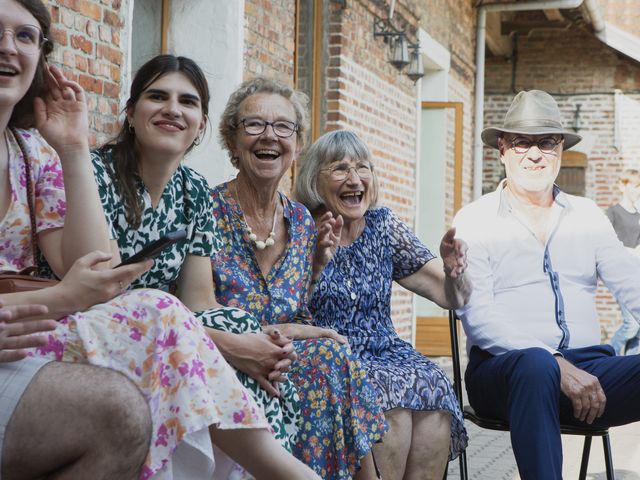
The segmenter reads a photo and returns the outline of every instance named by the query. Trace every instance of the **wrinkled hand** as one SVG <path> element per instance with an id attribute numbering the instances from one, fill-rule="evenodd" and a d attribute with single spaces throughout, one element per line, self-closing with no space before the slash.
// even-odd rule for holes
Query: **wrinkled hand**
<path id="1" fill-rule="evenodd" d="M 574 411 L 574 417 L 589 424 L 604 413 L 606 402 L 606 397 L 597 377 L 592 375 L 587 372 L 576 367 L 562 357 L 556 357 L 561 370 L 561 391 L 571 400 Z"/>
<path id="2" fill-rule="evenodd" d="M 78 83 L 68 80 L 59 69 L 51 65 L 45 73 L 48 88 L 48 92 L 45 98 L 35 98 L 34 103 L 34 110 L 36 126 L 47 142 L 63 157 L 65 150 L 76 148 L 88 148 L 88 133 L 89 129 L 87 105 L 84 92 Z"/>
<path id="3" fill-rule="evenodd" d="M 454 279 L 461 277 L 465 272 L 467 265 L 467 245 L 463 240 L 455 238 L 456 229 L 453 227 L 446 232 L 441 241 L 440 248 L 440 253 L 443 263 L 445 275 Z"/>
<path id="4" fill-rule="evenodd" d="M 0 301 L 0 363 L 14 362 L 25 358 L 27 354 L 24 349 L 37 347 L 45 345 L 47 341 L 46 336 L 31 335 L 35 333 L 44 332 L 55 330 L 57 323 L 53 320 L 32 319 L 38 317 L 47 313 L 47 308 L 42 305 L 20 305 L 5 307 L 2 306 Z"/>
<path id="5" fill-rule="evenodd" d="M 83 311 L 94 305 L 107 302 L 125 290 L 138 277 L 150 269 L 153 264 L 153 259 L 113 269 L 95 269 L 97 265 L 111 260 L 113 254 L 97 251 L 93 251 L 77 260 L 60 283 L 53 288 L 59 289 L 63 297 L 72 303 L 77 311 Z"/>
<path id="6" fill-rule="evenodd" d="M 301 340 L 312 338 L 330 338 L 341 344 L 347 344 L 348 342 L 347 338 L 341 335 L 332 329 L 319 327 L 315 326 L 295 323 L 288 323 L 286 324 L 278 324 L 277 327 L 281 333 L 292 339 Z M 273 326 L 263 327 L 263 331 L 266 331 Z"/>
<path id="7" fill-rule="evenodd" d="M 234 346 L 228 350 L 228 360 L 233 366 L 256 380 L 264 390 L 272 396 L 279 397 L 280 393 L 276 383 L 287 381 L 284 375 L 292 363 L 297 358 L 292 341 L 284 336 L 272 332 L 271 334 L 261 333 L 246 333 L 238 335 L 238 339 Z"/>
<path id="8" fill-rule="evenodd" d="M 344 222 L 341 214 L 334 218 L 332 212 L 327 212 L 316 222 L 317 226 L 318 234 L 314 254 L 314 270 L 320 270 L 328 264 L 340 243 L 340 239 Z"/>

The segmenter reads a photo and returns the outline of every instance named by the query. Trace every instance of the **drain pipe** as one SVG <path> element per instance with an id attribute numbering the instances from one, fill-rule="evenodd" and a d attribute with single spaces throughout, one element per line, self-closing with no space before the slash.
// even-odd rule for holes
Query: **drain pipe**
<path id="1" fill-rule="evenodd" d="M 570 9 L 579 7 L 585 0 L 549 0 L 524 3 L 520 1 L 516 3 L 480 5 L 478 11 L 476 47 L 475 111 L 474 130 L 473 171 L 473 196 L 475 200 L 482 195 L 483 161 L 483 146 L 481 138 L 481 133 L 483 129 L 484 115 L 484 85 L 485 61 L 486 16 L 488 12 L 517 11 L 522 11 L 552 9 Z"/>

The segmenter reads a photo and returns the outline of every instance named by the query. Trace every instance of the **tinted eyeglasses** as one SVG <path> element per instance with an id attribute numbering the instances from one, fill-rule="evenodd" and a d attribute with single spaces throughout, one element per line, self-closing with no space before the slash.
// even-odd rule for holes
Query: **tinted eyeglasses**
<path id="1" fill-rule="evenodd" d="M 246 133 L 249 135 L 260 135 L 265 132 L 267 127 L 271 126 L 276 136 L 283 138 L 291 137 L 298 129 L 298 125 L 294 122 L 284 120 L 280 120 L 273 122 L 269 122 L 261 119 L 253 118 L 247 118 L 240 121 L 236 126 L 237 127 L 242 124 Z"/>
<path id="2" fill-rule="evenodd" d="M 509 141 L 507 139 L 506 142 L 517 154 L 526 154 L 534 145 L 537 146 L 540 151 L 547 154 L 554 153 L 558 145 L 563 142 L 563 137 L 546 137 L 536 140 L 524 137 L 517 137 Z"/>
<path id="3" fill-rule="evenodd" d="M 0 23 L 0 40 L 4 39 L 4 34 L 11 33 L 14 44 L 19 53 L 26 55 L 34 55 L 39 53 L 43 44 L 48 41 L 44 36 L 40 28 L 34 25 L 23 25 L 13 28 L 6 27 Z"/>

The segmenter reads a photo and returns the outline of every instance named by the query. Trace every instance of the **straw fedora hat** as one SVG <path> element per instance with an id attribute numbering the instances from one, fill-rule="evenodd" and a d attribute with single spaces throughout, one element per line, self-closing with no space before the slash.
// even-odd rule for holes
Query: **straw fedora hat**
<path id="1" fill-rule="evenodd" d="M 556 102 L 550 94 L 540 90 L 520 91 L 513 100 L 504 120 L 502 127 L 489 127 L 482 131 L 481 138 L 486 145 L 498 149 L 497 139 L 504 133 L 524 134 L 528 135 L 559 134 L 564 136 L 564 150 L 568 150 L 582 140 L 582 137 L 573 132 L 563 129 L 560 112 Z"/>

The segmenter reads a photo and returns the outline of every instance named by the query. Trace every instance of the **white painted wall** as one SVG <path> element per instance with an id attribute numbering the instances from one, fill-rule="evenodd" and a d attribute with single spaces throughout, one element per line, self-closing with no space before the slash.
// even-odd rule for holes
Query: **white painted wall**
<path id="1" fill-rule="evenodd" d="M 202 143 L 191 152 L 188 158 L 188 164 L 204 175 L 212 187 L 235 176 L 236 169 L 231 166 L 226 152 L 222 150 L 218 140 L 217 129 L 218 121 L 229 96 L 242 81 L 244 34 L 244 0 L 190 0 L 171 2 L 168 42 L 169 53 L 190 57 L 198 63 L 206 74 L 211 94 L 209 109 L 210 125 Z"/>

